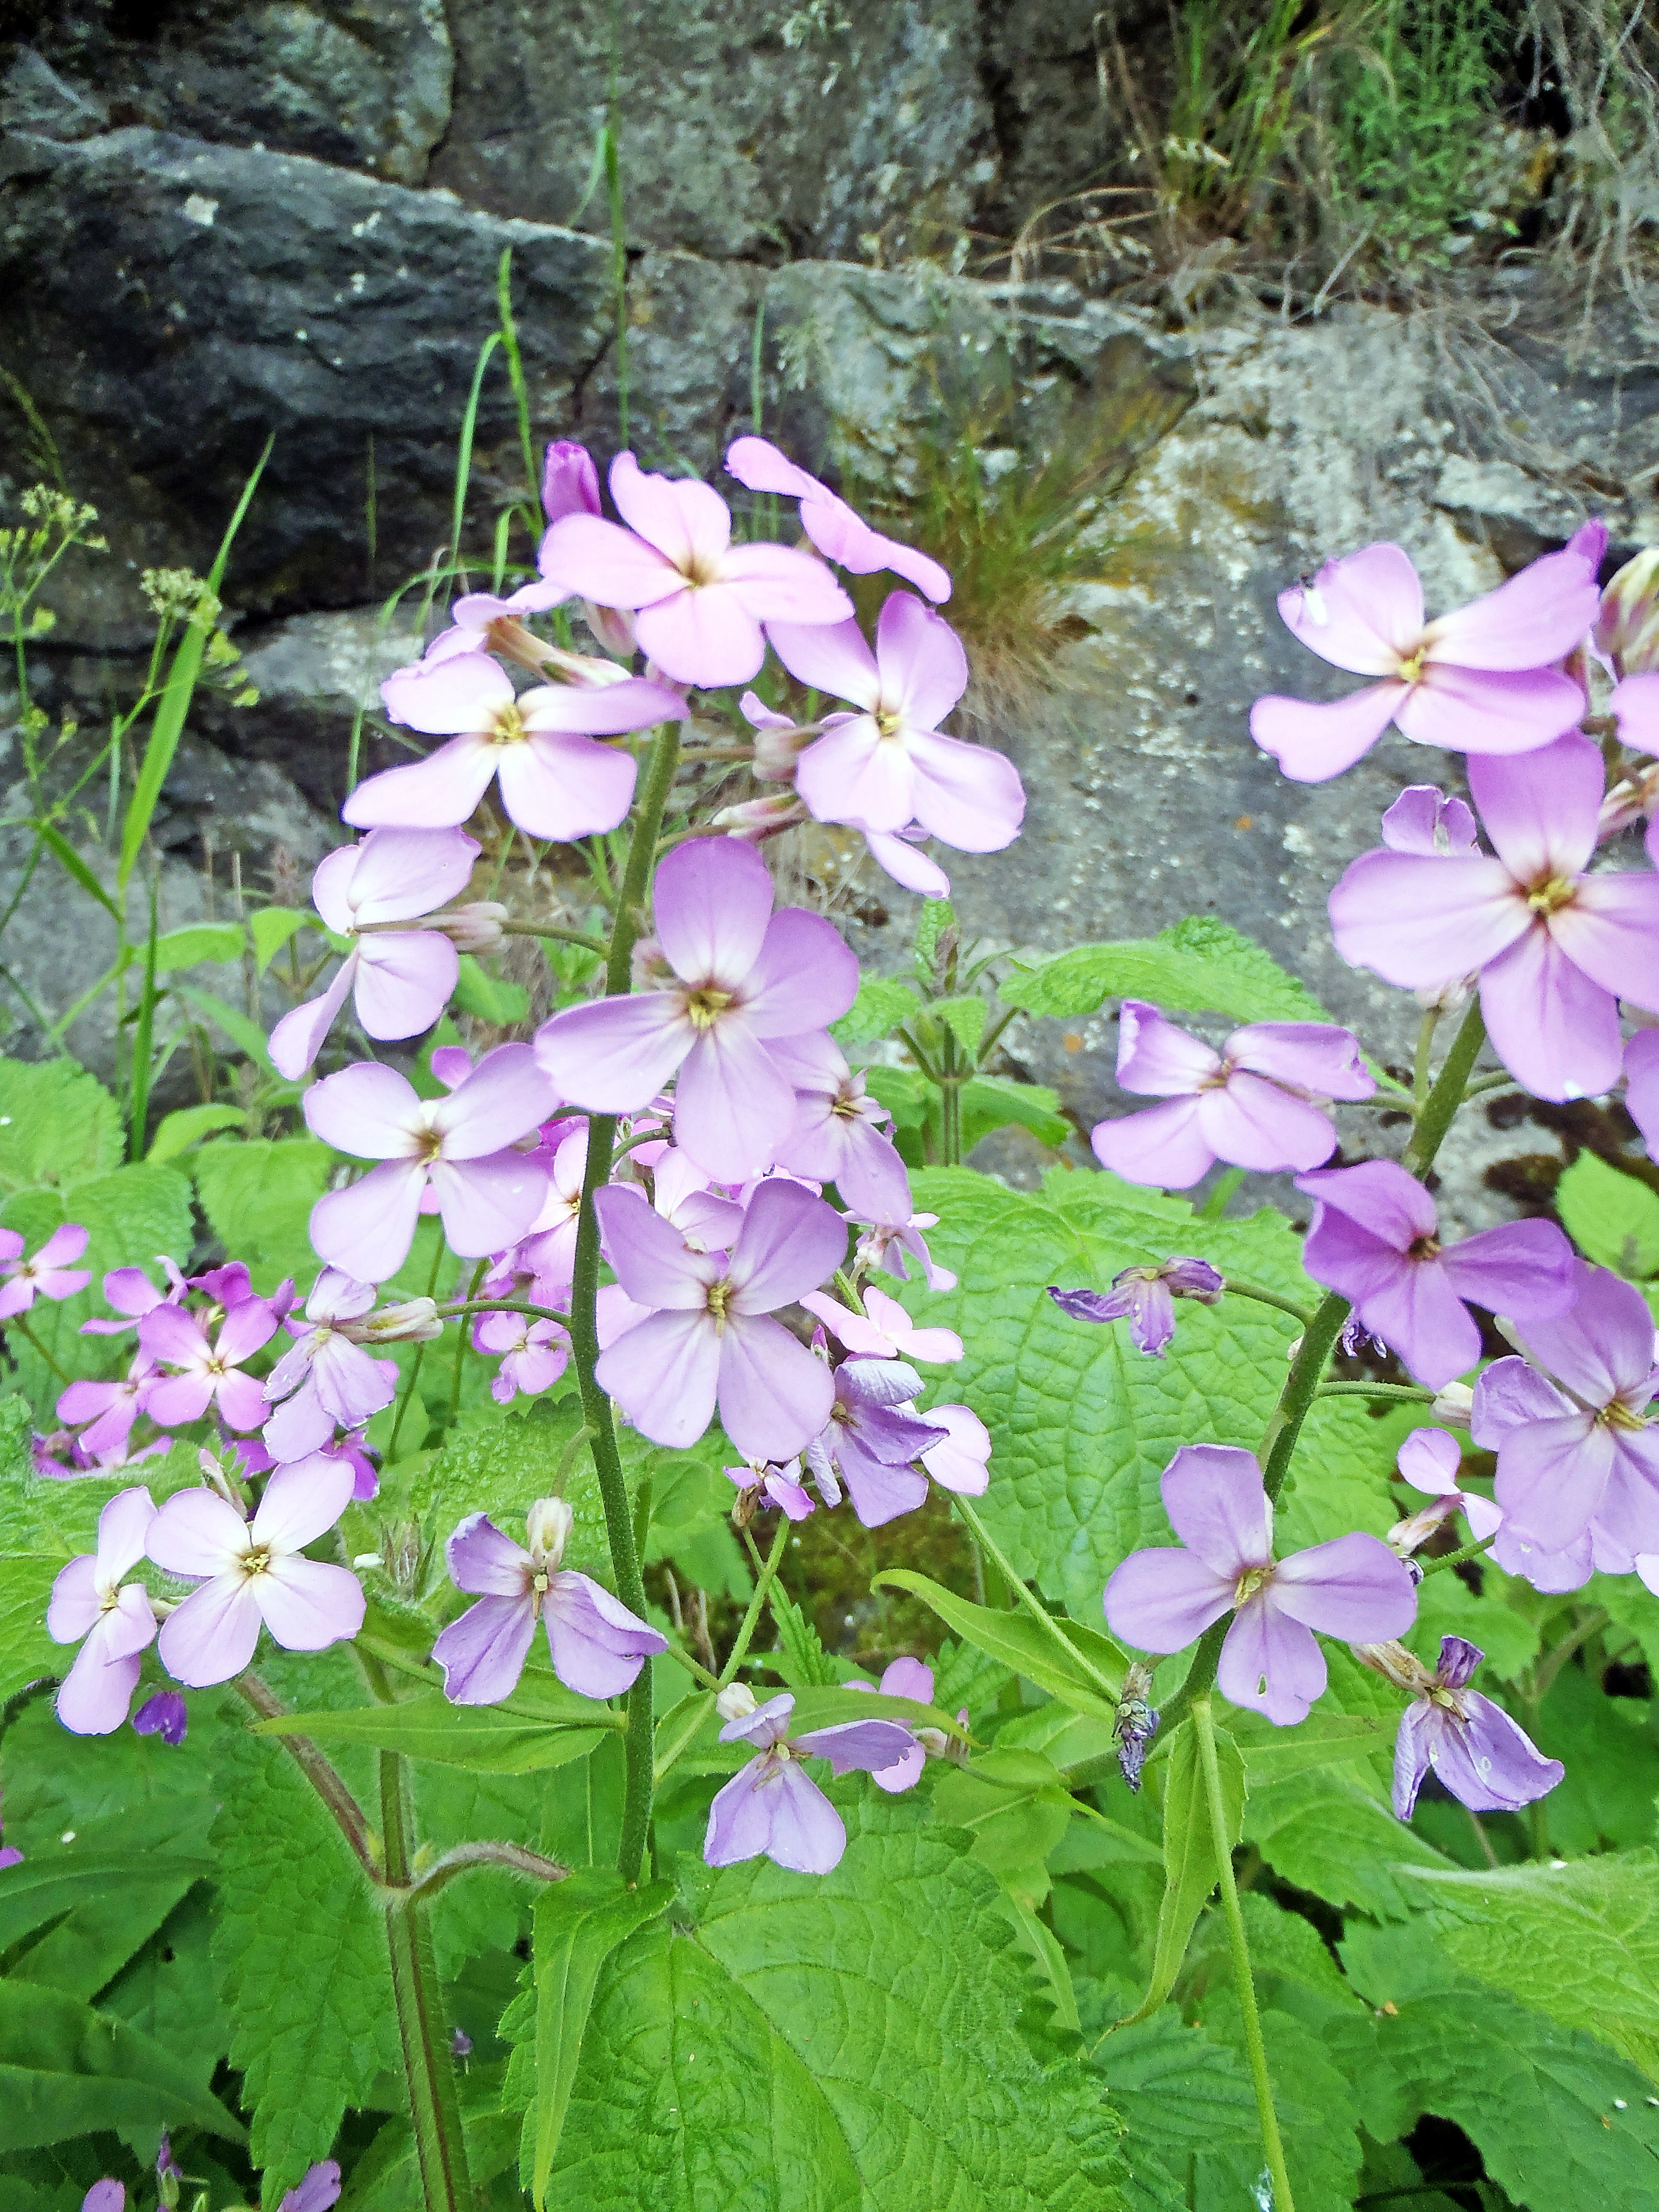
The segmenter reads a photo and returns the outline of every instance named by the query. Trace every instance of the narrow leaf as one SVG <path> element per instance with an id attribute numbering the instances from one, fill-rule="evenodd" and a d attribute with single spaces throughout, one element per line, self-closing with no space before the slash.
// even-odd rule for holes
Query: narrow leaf
<path id="1" fill-rule="evenodd" d="M 146 1157 L 149 1164 L 160 1164 L 179 1156 L 201 1139 L 230 1128 L 245 1126 L 247 1117 L 243 1109 L 228 1104 L 211 1104 L 175 1110 L 162 1118 Z"/>
<path id="2" fill-rule="evenodd" d="M 1115 1723 L 1114 1698 L 1127 1661 L 1108 1638 L 1068 1620 L 1054 1618 L 1055 1636 L 1025 1612 L 1003 1612 L 973 1604 L 914 1571 L 891 1568 L 876 1576 L 875 1584 L 900 1587 L 921 1598 L 953 1632 L 1075 1711 Z M 1104 1676 L 1105 1689 L 1096 1674 Z"/>
<path id="3" fill-rule="evenodd" d="M 259 974 L 264 974 L 277 952 L 302 928 L 314 924 L 312 914 L 280 908 L 257 910 L 248 916 L 248 927 L 252 939 Z"/>
<path id="4" fill-rule="evenodd" d="M 453 1705 L 440 1692 L 396 1704 L 343 1711 L 289 1714 L 259 1722 L 253 1732 L 270 1735 L 304 1735 L 322 1744 L 356 1744 L 480 1773 L 519 1775 L 552 1769 L 593 1748 L 605 1729 L 623 1727 L 623 1716 L 592 1701 L 570 1697 L 571 1716 L 565 1721 L 533 1720 L 501 1707 L 464 1707 Z"/>
<path id="5" fill-rule="evenodd" d="M 237 1048 L 268 1073 L 276 1073 L 269 1056 L 265 1033 L 259 1024 L 214 995 L 189 985 L 176 986 L 175 995 L 186 1000 L 218 1026 Z"/>
<path id="6" fill-rule="evenodd" d="M 1164 1820 L 1165 1888 L 1160 1908 L 1151 1982 L 1140 2005 L 1121 2024 L 1128 2025 L 1146 2019 L 1164 2002 L 1179 1973 L 1194 1925 L 1219 1876 L 1204 1776 L 1194 1731 L 1189 1721 L 1182 1725 L 1172 1740 L 1165 1766 Z M 1237 1745 L 1226 1730 L 1216 1729 L 1216 1747 L 1231 1845 L 1241 1832 L 1245 1792 L 1243 1760 Z"/>
<path id="7" fill-rule="evenodd" d="M 82 889 L 95 899 L 118 923 L 121 918 L 118 908 L 87 862 L 62 834 L 50 823 L 38 821 L 33 826 L 37 836 Z"/>

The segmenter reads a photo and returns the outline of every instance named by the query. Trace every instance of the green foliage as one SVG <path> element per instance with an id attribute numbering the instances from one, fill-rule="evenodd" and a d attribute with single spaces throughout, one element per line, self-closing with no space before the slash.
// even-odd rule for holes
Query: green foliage
<path id="1" fill-rule="evenodd" d="M 122 1129 L 115 1103 L 93 1077 L 66 1058 L 34 1064 L 0 1058 L 0 1190 L 12 1192 L 39 1185 L 70 1185 L 115 1167 L 122 1158 Z"/>
<path id="2" fill-rule="evenodd" d="M 307 1136 L 285 1139 L 222 1141 L 204 1145 L 191 1162 L 197 1192 L 206 1218 L 227 1251 L 247 1263 L 257 1291 L 269 1295 L 289 1275 L 304 1290 L 315 1278 L 319 1264 L 310 1246 L 307 1226 L 312 1206 L 327 1187 L 337 1160 L 328 1146 Z"/>
<path id="3" fill-rule="evenodd" d="M 1167 1999 L 1180 1972 L 1194 1924 L 1220 1877 L 1215 1832 L 1195 1729 L 1189 1720 L 1177 1731 L 1158 1770 L 1161 1778 L 1165 1879 L 1149 1986 L 1130 2021 L 1141 2021 L 1158 2011 Z M 1216 1729 L 1216 1750 L 1230 1846 L 1237 1838 L 1245 1802 L 1244 1763 L 1227 1731 Z"/>
<path id="4" fill-rule="evenodd" d="M 550 1682 L 544 1690 L 488 1707 L 456 1707 L 437 1691 L 395 1704 L 316 1713 L 301 1712 L 258 1723 L 254 1733 L 276 1736 L 304 1735 L 325 1745 L 349 1744 L 389 1751 L 479 1774 L 516 1776 L 547 1771 L 592 1752 L 603 1728 L 622 1725 L 620 1717 Z M 565 1710 L 565 1718 L 544 1717 L 549 1707 Z"/>
<path id="5" fill-rule="evenodd" d="M 1115 1717 L 1114 1698 L 1126 1663 L 1122 1654 L 1108 1637 L 1073 1621 L 1054 1619 L 1050 1630 L 1026 1610 L 1004 1611 L 977 1605 L 963 1599 L 914 1571 L 893 1569 L 878 1577 L 878 1583 L 905 1589 L 921 1597 L 939 1618 L 976 1649 L 1044 1689 L 1072 1710 L 1109 1724 Z"/>
<path id="6" fill-rule="evenodd" d="M 1017 2021 L 1029 1986 L 993 1878 L 969 1856 L 965 1836 L 925 1826 L 925 1810 L 907 1799 L 884 1801 L 856 1784 L 830 1789 L 849 1828 L 847 1854 L 832 1875 L 805 1881 L 762 1862 L 690 1875 L 683 1907 L 633 1936 L 609 1960 L 599 1984 L 548 2198 L 569 2212 L 695 2212 L 712 2200 L 796 2212 L 1036 2212 L 1037 2207 L 1115 2212 L 1122 2172 L 1115 2122 L 1075 2059 L 1042 2067 L 1024 2040 Z"/>
<path id="7" fill-rule="evenodd" d="M 1036 1014 L 1078 1018 L 1095 1012 L 1109 999 L 1135 998 L 1149 1000 L 1167 1011 L 1221 1013 L 1242 1024 L 1272 1021 L 1328 1021 L 1329 1018 L 1305 987 L 1276 963 L 1261 945 L 1210 916 L 1189 916 L 1148 940 L 1079 945 L 1017 969 L 1000 988 L 1003 1002 Z"/>
<path id="8" fill-rule="evenodd" d="M 867 977 L 861 980 L 853 1006 L 845 1015 L 830 1026 L 830 1035 L 845 1052 L 883 1036 L 918 1011 L 919 1002 L 915 990 L 903 982 L 886 978 Z"/>
<path id="9" fill-rule="evenodd" d="M 1577 1245 L 1589 1260 L 1637 1281 L 1659 1275 L 1659 1194 L 1634 1176 L 1624 1175 L 1595 1154 L 1584 1151 L 1562 1176 L 1555 1190 L 1556 1212 Z"/>
<path id="10" fill-rule="evenodd" d="M 1414 1870 L 1452 1873 L 1449 1861 L 1394 1819 L 1387 1806 L 1346 1775 L 1304 1773 L 1252 1792 L 1245 1814 L 1244 1833 L 1283 1879 L 1339 1906 L 1353 1905 L 1380 1918 L 1402 1918 L 1420 1901 L 1408 1879 Z"/>
<path id="11" fill-rule="evenodd" d="M 62 1991 L 17 1980 L 0 1980 L 0 2153 L 9 2153 L 94 2131 L 112 2130 L 140 2152 L 150 2148 L 163 2126 L 189 2124 L 230 2142 L 242 2141 L 242 2129 L 216 2098 L 181 2078 L 171 2052 L 125 2021 L 105 2014 Z"/>
<path id="12" fill-rule="evenodd" d="M 523 986 L 496 978 L 472 955 L 462 954 L 459 960 L 459 970 L 454 1000 L 456 1006 L 463 1012 L 497 1027 L 507 1027 L 524 1020 L 529 1012 L 530 994 Z"/>

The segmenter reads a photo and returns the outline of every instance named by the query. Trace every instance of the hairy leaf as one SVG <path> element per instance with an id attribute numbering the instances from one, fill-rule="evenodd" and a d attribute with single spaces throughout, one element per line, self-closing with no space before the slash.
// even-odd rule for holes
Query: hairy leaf
<path id="1" fill-rule="evenodd" d="M 231 2142 L 245 2141 L 243 2129 L 215 2098 L 183 2079 L 167 2051 L 123 2021 L 101 2014 L 73 1996 L 17 1980 L 0 1980 L 0 2152 L 14 2151 L 79 2135 L 112 2130 L 137 2143 L 152 2144 L 162 2127 L 191 2125 Z"/>
<path id="2" fill-rule="evenodd" d="M 315 1278 L 319 1264 L 310 1245 L 307 1224 L 312 1206 L 327 1186 L 336 1158 L 328 1147 L 313 1139 L 292 1139 L 221 1141 L 204 1146 L 191 1162 L 203 1208 L 227 1251 L 247 1263 L 257 1290 L 269 1295 L 289 1274 L 304 1291 Z"/>
<path id="3" fill-rule="evenodd" d="M 1036 1014 L 1082 1017 L 1097 1011 L 1108 999 L 1139 998 L 1170 1011 L 1222 1013 L 1243 1024 L 1273 1021 L 1328 1022 L 1330 1018 L 1304 985 L 1278 965 L 1259 944 L 1210 916 L 1192 916 L 1161 932 L 1155 939 L 1074 946 L 1033 964 L 1019 967 L 1000 988 L 1003 1001 Z"/>
<path id="4" fill-rule="evenodd" d="M 1389 1808 L 1357 1783 L 1329 1772 L 1303 1772 L 1252 1792 L 1246 1811 L 1244 1833 L 1282 1878 L 1338 1905 L 1354 1905 L 1381 1918 L 1401 1918 L 1419 1901 L 1407 1878 L 1415 1869 L 1452 1871 L 1451 1863 L 1394 1816 Z"/>
<path id="5" fill-rule="evenodd" d="M 866 977 L 861 980 L 852 1006 L 838 1021 L 831 1024 L 830 1033 L 844 1052 L 881 1036 L 918 1012 L 920 1002 L 915 991 L 902 982 L 883 977 Z"/>
<path id="6" fill-rule="evenodd" d="M 115 1101 L 96 1079 L 67 1058 L 33 1063 L 0 1057 L 0 1193 L 41 1184 L 69 1184 L 115 1168 L 122 1158 L 122 1120 Z"/>

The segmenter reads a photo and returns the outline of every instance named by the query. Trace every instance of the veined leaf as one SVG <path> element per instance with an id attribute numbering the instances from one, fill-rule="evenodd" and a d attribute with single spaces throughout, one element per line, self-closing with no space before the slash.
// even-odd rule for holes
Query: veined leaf
<path id="1" fill-rule="evenodd" d="M 254 948 L 258 972 L 264 975 L 276 956 L 301 928 L 316 926 L 316 918 L 309 912 L 278 908 L 259 909 L 248 915 L 247 923 Z"/>
<path id="2" fill-rule="evenodd" d="M 917 1012 L 921 1004 L 915 991 L 892 979 L 872 976 L 861 980 L 852 1008 L 830 1027 L 830 1034 L 844 1052 L 879 1037 Z"/>
<path id="3" fill-rule="evenodd" d="M 216 2098 L 182 2078 L 169 2053 L 147 2036 L 63 1992 L 9 1978 L 0 1981 L 0 2152 L 17 2151 L 82 2135 L 113 2130 L 136 2142 L 153 2142 L 163 2126 L 195 2126 L 223 2141 L 242 2143 L 246 2131 Z"/>
<path id="4" fill-rule="evenodd" d="M 254 1733 L 269 1735 L 302 1735 L 323 1744 L 356 1744 L 484 1774 L 519 1775 L 550 1770 L 592 1751 L 605 1730 L 623 1728 L 624 1716 L 602 1705 L 570 1696 L 571 1718 L 561 1723 L 532 1720 L 501 1707 L 458 1706 L 436 1692 L 398 1703 L 356 1710 L 293 1713 L 257 1723 Z"/>
<path id="5" fill-rule="evenodd" d="M 1591 1152 L 1583 1152 L 1561 1177 L 1555 1192 L 1556 1209 L 1569 1233 L 1587 1258 L 1635 1281 L 1659 1276 L 1659 1194 L 1638 1177 L 1623 1174 Z"/>
<path id="6" fill-rule="evenodd" d="M 1230 1717 L 1228 1725 L 1243 1756 L 1247 1783 L 1251 1790 L 1310 1770 L 1369 1758 L 1391 1747 L 1396 1729 L 1393 1722 L 1369 1715 L 1316 1712 L 1295 1728 L 1276 1728 L 1260 1715 L 1240 1711 Z"/>
<path id="7" fill-rule="evenodd" d="M 223 964 L 240 960 L 248 941 L 241 924 L 198 924 L 158 936 L 155 960 L 157 972 L 172 972 L 203 963 Z"/>
<path id="8" fill-rule="evenodd" d="M 1328 1022 L 1330 1018 L 1310 992 L 1253 940 L 1210 916 L 1190 916 L 1150 939 L 1079 945 L 1018 969 L 999 987 L 1003 1002 L 1037 1014 L 1079 1017 L 1097 1012 L 1109 999 L 1138 998 L 1169 1011 L 1221 1013 L 1243 1024 L 1268 1021 Z"/>
<path id="9" fill-rule="evenodd" d="M 1074 1710 L 1113 1724 L 1115 1720 L 1115 1697 L 1127 1661 L 1109 1639 L 1073 1621 L 1055 1618 L 1054 1634 L 1024 1611 L 1003 1611 L 975 1605 L 913 1570 L 889 1569 L 875 1577 L 876 1586 L 896 1586 L 921 1597 L 953 1632 Z"/>
<path id="10" fill-rule="evenodd" d="M 228 1104 L 210 1104 L 174 1110 L 162 1119 L 150 1144 L 146 1160 L 152 1164 L 166 1162 L 181 1154 L 202 1139 L 231 1128 L 245 1126 L 248 1118 L 244 1109 Z"/>
<path id="11" fill-rule="evenodd" d="M 1206 1782 L 1194 1724 L 1188 1720 L 1179 1726 L 1163 1767 L 1165 1888 L 1160 1908 L 1151 1981 L 1142 2002 L 1124 2024 L 1142 2021 L 1164 2005 L 1179 1972 L 1198 1917 L 1220 1878 Z M 1217 1755 L 1228 1831 L 1227 1849 L 1238 1840 L 1246 1796 L 1243 1756 L 1226 1729 L 1215 1729 Z"/>

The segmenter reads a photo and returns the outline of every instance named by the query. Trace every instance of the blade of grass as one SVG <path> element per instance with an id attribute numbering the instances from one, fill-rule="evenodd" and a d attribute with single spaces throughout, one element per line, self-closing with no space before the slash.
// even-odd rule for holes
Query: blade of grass
<path id="1" fill-rule="evenodd" d="M 34 824 L 36 836 L 53 854 L 76 883 L 102 906 L 118 922 L 120 917 L 119 909 L 87 863 L 57 829 L 49 823 L 41 822 Z"/>
<path id="2" fill-rule="evenodd" d="M 489 333 L 480 349 L 460 429 L 452 514 L 452 533 L 447 565 L 452 576 L 459 570 L 460 540 L 464 526 L 477 419 L 484 376 L 491 356 L 503 339 L 500 330 Z"/>
<path id="3" fill-rule="evenodd" d="M 152 878 L 143 987 L 134 1028 L 130 1103 L 129 1160 L 137 1163 L 145 1157 L 147 1114 L 151 1080 L 159 912 L 159 877 Z"/>
<path id="4" fill-rule="evenodd" d="M 511 301 L 512 248 L 504 246 L 498 263 L 497 295 L 501 339 L 507 356 L 509 376 L 515 403 L 529 497 L 532 504 L 539 498 L 529 398 Z"/>

